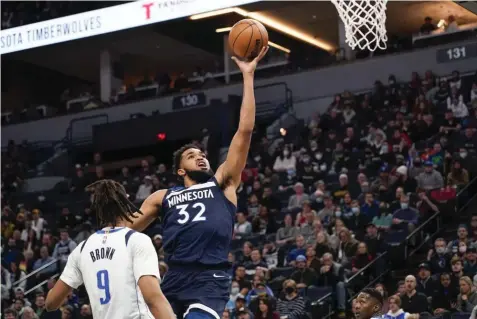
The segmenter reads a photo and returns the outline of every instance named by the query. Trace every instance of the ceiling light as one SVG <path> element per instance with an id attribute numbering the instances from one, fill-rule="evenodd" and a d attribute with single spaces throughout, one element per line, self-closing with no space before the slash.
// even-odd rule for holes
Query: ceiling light
<path id="1" fill-rule="evenodd" d="M 291 51 L 291 50 L 287 48 L 270 41 L 268 42 L 269 46 L 270 46 L 287 53 L 289 54 Z M 233 27 L 226 27 L 224 28 L 220 28 L 216 29 L 216 32 L 219 33 L 229 32 L 232 28 Z"/>
<path id="2" fill-rule="evenodd" d="M 327 42 L 319 40 L 292 27 L 286 25 L 272 18 L 266 16 L 260 13 L 252 12 L 247 11 L 237 7 L 228 8 L 190 16 L 190 20 L 197 20 L 211 17 L 221 15 L 228 14 L 233 12 L 238 14 L 244 17 L 252 18 L 262 23 L 266 26 L 310 44 L 328 51 L 334 50 L 335 46 Z"/>
<path id="3" fill-rule="evenodd" d="M 223 28 L 220 28 L 216 29 L 216 33 L 230 32 L 229 31 L 233 28 L 231 27 L 227 27 Z"/>

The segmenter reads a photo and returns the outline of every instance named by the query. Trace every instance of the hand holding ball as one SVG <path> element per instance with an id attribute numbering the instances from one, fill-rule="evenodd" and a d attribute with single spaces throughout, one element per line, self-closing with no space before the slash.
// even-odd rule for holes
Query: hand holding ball
<path id="1" fill-rule="evenodd" d="M 231 51 L 234 55 L 241 59 L 250 61 L 259 55 L 263 47 L 268 47 L 268 33 L 265 27 L 258 21 L 251 19 L 243 19 L 235 24 L 230 31 L 228 40 Z"/>

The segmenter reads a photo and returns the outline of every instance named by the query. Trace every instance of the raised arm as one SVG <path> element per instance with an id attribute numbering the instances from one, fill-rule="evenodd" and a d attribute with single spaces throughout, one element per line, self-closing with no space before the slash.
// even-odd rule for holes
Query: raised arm
<path id="1" fill-rule="evenodd" d="M 256 106 L 254 92 L 254 73 L 258 63 L 265 55 L 269 47 L 264 47 L 258 56 L 250 62 L 240 60 L 235 57 L 231 57 L 240 69 L 243 75 L 243 98 L 240 113 L 239 127 L 232 140 L 229 149 L 226 160 L 219 168 L 215 176 L 219 183 L 233 186 L 236 188 L 240 185 L 241 174 L 246 164 L 251 138 L 255 123 Z"/>
<path id="2" fill-rule="evenodd" d="M 159 217 L 160 211 L 162 204 L 163 199 L 167 190 L 160 190 L 148 196 L 142 204 L 140 208 L 140 213 L 135 213 L 134 216 L 133 223 L 127 223 L 128 227 L 137 231 L 144 231 L 155 219 Z"/>

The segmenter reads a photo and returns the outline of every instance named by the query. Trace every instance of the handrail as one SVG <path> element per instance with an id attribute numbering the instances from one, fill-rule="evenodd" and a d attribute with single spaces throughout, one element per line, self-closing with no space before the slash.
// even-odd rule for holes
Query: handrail
<path id="1" fill-rule="evenodd" d="M 362 268 L 352 276 L 348 279 L 345 281 L 348 283 L 350 282 L 359 275 L 361 275 L 364 271 L 370 267 L 378 260 L 382 258 L 387 254 L 387 251 L 384 252 L 375 258 L 364 267 Z"/>
<path id="2" fill-rule="evenodd" d="M 332 296 L 332 292 L 330 292 L 328 293 L 316 301 L 312 303 L 314 304 L 317 304 L 322 302 L 326 299 L 331 297 Z"/>
<path id="3" fill-rule="evenodd" d="M 465 185 L 465 187 L 460 190 L 456 195 L 456 197 L 458 197 L 477 180 L 477 176 L 475 177 Z"/>
<path id="4" fill-rule="evenodd" d="M 50 266 L 57 262 L 58 262 L 59 259 L 53 259 L 53 260 L 49 262 L 37 269 L 29 273 L 24 277 L 12 283 L 12 287 L 26 280 L 32 276 L 36 274 Z"/>
<path id="5" fill-rule="evenodd" d="M 440 212 L 437 212 L 433 215 L 427 220 L 418 227 L 406 237 L 405 241 L 409 240 L 411 238 L 417 233 L 423 229 L 423 227 L 427 225 L 430 221 L 434 219 L 439 215 L 440 215 Z"/>
<path id="6" fill-rule="evenodd" d="M 44 284 L 48 283 L 49 280 L 54 279 L 59 276 L 59 274 L 55 274 L 48 279 L 46 279 L 40 283 L 28 290 L 23 294 L 26 296 L 32 292 L 33 292 L 44 285 Z"/>

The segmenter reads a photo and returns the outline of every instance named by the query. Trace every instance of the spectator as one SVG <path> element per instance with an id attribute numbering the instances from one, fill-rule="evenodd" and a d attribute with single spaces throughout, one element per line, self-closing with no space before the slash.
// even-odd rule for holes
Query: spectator
<path id="1" fill-rule="evenodd" d="M 460 224 L 457 230 L 457 239 L 449 242 L 447 247 L 447 251 L 454 255 L 458 253 L 459 251 L 459 243 L 463 243 L 466 247 L 471 245 L 471 242 L 469 241 L 468 234 L 467 226 L 464 224 Z"/>
<path id="2" fill-rule="evenodd" d="M 449 15 L 447 23 L 446 32 L 457 32 L 459 29 L 459 27 L 456 21 L 454 16 L 453 15 Z M 467 311 L 469 312 L 473 311 L 471 310 L 472 311 Z"/>
<path id="3" fill-rule="evenodd" d="M 453 285 L 459 286 L 460 284 L 460 280 L 464 275 L 463 269 L 463 265 L 462 261 L 458 256 L 454 256 L 451 260 L 451 271 L 452 269 L 451 277 L 451 281 Z"/>
<path id="4" fill-rule="evenodd" d="M 363 271 L 359 272 L 374 259 L 370 253 L 369 255 L 368 249 L 366 243 L 362 242 L 358 244 L 356 255 L 351 259 L 351 271 L 353 275 L 358 274 L 353 282 L 355 286 L 355 290 L 358 291 L 365 287 L 370 275 L 370 269 Z"/>
<path id="5" fill-rule="evenodd" d="M 324 286 L 331 287 L 336 294 L 336 298 L 338 311 L 338 316 L 343 316 L 346 309 L 346 293 L 344 281 L 344 269 L 341 264 L 333 261 L 333 256 L 329 253 L 325 253 L 322 258 L 322 266 L 320 270 L 320 274 L 318 276 L 318 286 Z"/>
<path id="6" fill-rule="evenodd" d="M 419 218 L 418 212 L 415 208 L 409 207 L 409 197 L 405 195 L 401 195 L 400 201 L 401 203 L 401 208 L 394 212 L 393 217 L 393 224 L 392 228 L 401 229 L 407 229 L 411 233 L 415 228 L 418 222 L 418 216 Z"/>
<path id="7" fill-rule="evenodd" d="M 431 161 L 426 161 L 424 164 L 424 172 L 420 173 L 416 178 L 418 185 L 418 187 L 428 191 L 441 188 L 445 185 L 441 173 L 435 170 Z"/>
<path id="8" fill-rule="evenodd" d="M 467 276 L 463 276 L 459 282 L 460 288 L 460 292 L 457 298 L 457 308 L 456 306 L 457 311 L 470 313 L 477 305 L 477 294 L 474 287 L 471 279 Z"/>
<path id="9" fill-rule="evenodd" d="M 421 293 L 429 297 L 432 296 L 432 295 L 437 288 L 437 282 L 431 277 L 430 266 L 426 263 L 421 263 L 419 266 L 418 278 L 417 283 L 416 290 Z"/>
<path id="10" fill-rule="evenodd" d="M 280 315 L 276 312 L 272 310 L 271 303 L 268 299 L 268 298 L 264 297 L 259 299 L 259 306 L 257 311 L 255 314 L 254 318 L 257 319 L 279 319 Z"/>
<path id="11" fill-rule="evenodd" d="M 316 255 L 319 259 L 320 258 L 326 253 L 332 253 L 333 255 L 333 250 L 330 246 L 328 242 L 328 238 L 325 232 L 321 231 L 316 234 L 316 240 L 315 249 Z"/>
<path id="12" fill-rule="evenodd" d="M 293 222 L 291 214 L 287 214 L 284 219 L 284 226 L 279 228 L 276 235 L 276 242 L 277 246 L 281 246 L 292 243 L 296 238 L 297 234 L 298 236 L 299 231 L 297 227 L 293 226 Z"/>
<path id="13" fill-rule="evenodd" d="M 262 268 L 266 270 L 268 270 L 268 266 L 262 259 L 261 253 L 260 253 L 259 249 L 253 249 L 251 253 L 251 260 L 245 264 L 246 273 L 249 277 L 255 275 L 257 268 Z"/>
<path id="14" fill-rule="evenodd" d="M 337 253 L 337 260 L 343 264 L 348 264 L 351 260 L 356 254 L 357 249 L 358 245 L 358 241 L 353 237 L 350 231 L 346 227 L 339 232 L 339 237 L 340 241 Z"/>
<path id="15" fill-rule="evenodd" d="M 286 280 L 283 284 L 285 295 L 279 298 L 277 304 L 277 309 L 280 314 L 280 316 L 285 317 L 285 315 L 287 319 L 306 319 L 306 303 L 303 297 L 299 296 L 297 290 L 297 286 L 295 282 L 291 280 Z"/>
<path id="16" fill-rule="evenodd" d="M 15 288 L 19 287 L 25 290 L 26 288 L 26 283 L 27 285 L 26 277 L 26 273 L 18 267 L 17 263 L 11 261 L 10 266 L 10 272 L 11 280 L 10 278 L 11 283 L 17 282 L 18 281 L 22 281 L 12 288 Z"/>
<path id="17" fill-rule="evenodd" d="M 251 283 L 246 278 L 246 270 L 244 266 L 243 265 L 239 265 L 235 270 L 235 277 L 232 279 L 239 284 L 240 292 L 241 295 L 245 296 L 251 288 Z"/>
<path id="18" fill-rule="evenodd" d="M 401 299 L 398 295 L 394 295 L 390 297 L 389 296 L 388 302 L 389 306 L 389 310 L 385 318 L 394 318 L 413 319 L 417 319 L 419 318 L 419 314 L 411 314 L 407 312 L 404 311 L 401 307 Z"/>
<path id="19" fill-rule="evenodd" d="M 232 312 L 235 307 L 236 298 L 239 296 L 240 290 L 240 286 L 238 282 L 234 281 L 232 281 L 230 293 L 229 300 L 226 305 L 226 309 Z"/>
<path id="20" fill-rule="evenodd" d="M 298 235 L 295 240 L 296 246 L 289 253 L 287 257 L 287 259 L 288 263 L 292 265 L 294 264 L 297 257 L 297 256 L 302 255 L 306 255 L 306 249 L 305 245 L 306 243 L 304 238 L 302 235 Z"/>
<path id="21" fill-rule="evenodd" d="M 469 277 L 472 278 L 477 274 L 477 248 L 472 246 L 468 248 L 467 247 L 464 263 L 464 274 Z"/>
<path id="22" fill-rule="evenodd" d="M 81 306 L 80 313 L 80 317 L 86 319 L 93 319 L 92 314 L 91 306 L 88 304 L 84 304 Z"/>
<path id="23" fill-rule="evenodd" d="M 335 212 L 335 207 L 333 204 L 332 197 L 328 196 L 325 196 L 323 200 L 324 206 L 317 214 L 317 218 L 321 220 L 325 226 L 329 225 L 330 224 Z"/>
<path id="24" fill-rule="evenodd" d="M 68 207 L 63 207 L 62 211 L 57 224 L 59 228 L 68 229 L 74 229 L 77 224 L 77 220 L 76 218 L 71 212 Z"/>
<path id="25" fill-rule="evenodd" d="M 469 182 L 469 174 L 467 170 L 461 166 L 461 162 L 457 159 L 453 161 L 451 171 L 448 173 L 447 178 L 447 184 L 453 186 L 461 187 Z"/>
<path id="26" fill-rule="evenodd" d="M 251 235 L 252 233 L 252 227 L 251 223 L 247 220 L 245 214 L 242 212 L 238 212 L 236 216 L 237 220 L 235 224 L 234 229 L 235 238 L 238 239 L 246 238 L 246 237 Z"/>
<path id="27" fill-rule="evenodd" d="M 60 264 L 62 268 L 66 265 L 67 260 L 69 256 L 73 251 L 76 247 L 77 245 L 74 241 L 70 239 L 68 231 L 66 229 L 62 229 L 60 232 L 60 240 L 56 245 L 52 255 L 53 259 L 58 259 L 60 260 Z"/>
<path id="28" fill-rule="evenodd" d="M 295 183 L 294 188 L 295 194 L 290 197 L 288 203 L 288 209 L 291 210 L 296 210 L 297 208 L 301 208 L 306 201 L 309 201 L 309 196 L 305 193 L 304 192 L 304 185 L 301 183 Z"/>
<path id="29" fill-rule="evenodd" d="M 374 199 L 374 197 L 373 193 L 369 192 L 365 194 L 365 201 L 360 210 L 363 215 L 369 220 L 371 220 L 375 217 L 379 216 L 379 202 Z"/>
<path id="30" fill-rule="evenodd" d="M 153 190 L 152 177 L 148 175 L 144 177 L 143 182 L 139 187 L 135 198 L 136 202 L 139 203 L 143 201 L 151 194 Z"/>
<path id="31" fill-rule="evenodd" d="M 295 270 L 291 275 L 290 279 L 294 280 L 298 289 L 303 289 L 316 283 L 317 277 L 316 272 L 312 269 L 307 267 L 307 258 L 302 255 L 297 255 L 295 262 Z"/>
<path id="32" fill-rule="evenodd" d="M 34 263 L 33 270 L 36 270 L 46 265 L 47 264 L 51 264 L 38 272 L 36 276 L 38 278 L 43 277 L 41 278 L 46 278 L 52 275 L 57 271 L 57 267 L 56 263 L 50 263 L 55 260 L 53 258 L 49 256 L 48 249 L 46 246 L 44 246 L 40 248 L 40 259 L 39 259 Z"/>
<path id="33" fill-rule="evenodd" d="M 407 312 L 412 313 L 418 313 L 427 312 L 429 307 L 428 306 L 428 301 L 426 295 L 423 294 L 416 291 L 416 279 L 413 275 L 408 275 L 405 280 L 405 290 L 404 294 L 400 296 L 402 303 L 402 309 Z"/>
<path id="34" fill-rule="evenodd" d="M 291 154 L 290 150 L 288 148 L 284 148 L 283 152 L 282 153 L 276 157 L 275 162 L 273 166 L 273 170 L 277 172 L 283 172 L 288 174 L 289 175 L 294 175 L 296 170 L 296 158 L 295 156 Z"/>
<path id="35" fill-rule="evenodd" d="M 456 286 L 451 284 L 451 278 L 449 274 L 444 272 L 439 275 L 440 283 L 435 290 L 432 295 L 432 302 L 431 309 L 435 315 L 441 315 L 446 312 L 453 312 L 455 309 L 458 294 L 458 290 Z"/>

